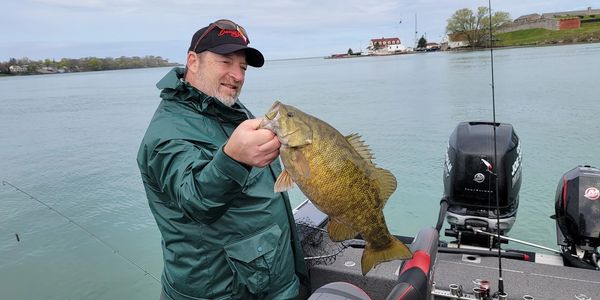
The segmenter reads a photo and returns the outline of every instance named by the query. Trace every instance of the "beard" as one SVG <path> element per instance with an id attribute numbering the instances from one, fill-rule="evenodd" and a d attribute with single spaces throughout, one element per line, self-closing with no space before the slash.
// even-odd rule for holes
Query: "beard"
<path id="1" fill-rule="evenodd" d="M 215 98 L 227 106 L 232 107 L 238 99 L 239 92 L 235 94 L 237 95 L 231 96 L 215 94 Z"/>
<path id="2" fill-rule="evenodd" d="M 200 90 L 206 94 L 215 98 L 227 106 L 231 107 L 238 99 L 239 95 L 241 91 L 241 86 L 240 84 L 234 94 L 230 93 L 220 92 L 221 85 L 218 80 L 207 80 L 206 77 L 198 76 L 200 77 L 198 82 L 199 86 L 199 90 Z"/>

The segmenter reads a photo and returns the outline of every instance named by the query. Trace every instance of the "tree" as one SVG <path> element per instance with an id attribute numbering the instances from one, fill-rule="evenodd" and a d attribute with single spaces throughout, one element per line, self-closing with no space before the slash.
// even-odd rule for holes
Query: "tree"
<path id="1" fill-rule="evenodd" d="M 31 74 L 33 74 L 37 73 L 38 69 L 41 68 L 42 64 L 41 62 L 37 61 L 29 61 L 28 65 L 27 66 L 27 72 Z"/>
<path id="2" fill-rule="evenodd" d="M 66 58 L 62 58 L 58 63 L 58 67 L 61 68 L 65 70 L 69 70 L 75 65 L 73 64 L 72 64 L 71 60 Z"/>
<path id="3" fill-rule="evenodd" d="M 10 74 L 10 70 L 9 68 L 10 66 L 8 62 L 0 62 L 0 74 Z"/>
<path id="4" fill-rule="evenodd" d="M 62 69 L 67 72 L 92 71 L 119 69 L 139 68 L 169 66 L 176 65 L 171 63 L 159 56 L 131 57 L 126 57 L 122 56 L 118 58 L 107 57 L 105 58 L 90 57 L 75 59 L 63 58 L 58 62 L 53 59 L 46 59 L 38 61 L 32 61 L 26 57 L 19 59 L 12 58 L 7 62 L 0 62 L 0 73 L 10 73 L 8 68 L 12 65 L 27 67 L 26 73 L 30 74 L 34 74 L 38 73 L 40 68 L 44 67 L 51 67 L 57 69 Z"/>
<path id="5" fill-rule="evenodd" d="M 351 48 L 349 48 L 347 54 L 349 55 L 353 55 L 353 52 Z"/>
<path id="6" fill-rule="evenodd" d="M 465 36 L 469 44 L 472 48 L 485 46 L 489 40 L 489 31 L 490 25 L 489 12 L 487 7 L 478 7 L 476 14 L 468 8 L 464 8 L 456 11 L 451 18 L 447 20 L 446 32 L 450 35 L 461 35 Z M 492 16 L 492 34 L 500 27 L 512 21 L 509 14 L 505 12 L 495 12 Z"/>
<path id="7" fill-rule="evenodd" d="M 87 60 L 87 69 L 95 71 L 102 70 L 101 62 L 100 62 L 98 58 L 94 57 L 92 57 Z"/>
<path id="8" fill-rule="evenodd" d="M 427 41 L 423 35 L 418 41 L 417 49 L 418 48 L 426 48 L 427 44 Z"/>

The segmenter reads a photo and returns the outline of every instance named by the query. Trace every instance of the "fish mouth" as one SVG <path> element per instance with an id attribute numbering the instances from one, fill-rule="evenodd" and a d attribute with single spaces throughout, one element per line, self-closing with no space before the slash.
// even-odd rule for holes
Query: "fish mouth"
<path id="1" fill-rule="evenodd" d="M 281 104 L 279 101 L 275 101 L 265 116 L 265 118 L 269 120 L 270 121 L 274 121 L 275 119 L 279 114 L 279 109 Z"/>
<path id="2" fill-rule="evenodd" d="M 258 128 L 262 128 L 271 130 L 275 132 L 275 128 L 278 120 L 279 120 L 280 116 L 279 111 L 281 103 L 279 101 L 275 101 L 271 107 L 265 115 Z"/>
<path id="3" fill-rule="evenodd" d="M 298 130 L 299 129 L 295 129 L 295 130 L 287 132 L 286 134 L 282 135 L 281 134 L 281 138 L 285 138 L 297 132 Z"/>
<path id="4" fill-rule="evenodd" d="M 289 148 L 289 138 L 287 138 L 299 130 L 294 130 L 285 134 L 279 135 L 277 135 L 280 142 L 281 146 L 285 148 Z"/>

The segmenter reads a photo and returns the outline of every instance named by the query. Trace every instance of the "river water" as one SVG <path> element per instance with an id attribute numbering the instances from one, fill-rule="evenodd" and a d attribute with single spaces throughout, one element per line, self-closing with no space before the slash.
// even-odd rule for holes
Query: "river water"
<path id="1" fill-rule="evenodd" d="M 159 100 L 155 84 L 169 69 L 147 69 L 0 78 L 0 180 L 0 291 L 2 299 L 154 299 L 159 294 L 162 263 L 159 234 L 148 208 L 135 160 L 138 145 Z M 413 235 L 422 227 L 435 225 L 443 186 L 442 179 L 444 156 L 449 135 L 460 121 L 492 120 L 490 52 L 482 51 L 463 53 L 438 53 L 331 60 L 319 58 L 275 61 L 268 61 L 262 69 L 249 69 L 241 99 L 257 115 L 263 114 L 275 99 L 293 105 L 330 123 L 344 134 L 359 133 L 374 152 L 376 164 L 393 172 L 398 181 L 398 188 L 387 203 L 384 212 L 390 229 L 394 234 Z M 523 176 L 518 217 L 510 236 L 556 249 L 555 224 L 549 217 L 554 213 L 554 200 L 557 183 L 564 173 L 582 163 L 600 167 L 600 139 L 598 71 L 600 67 L 600 43 L 599 44 L 494 50 L 495 93 L 497 121 L 511 123 L 521 139 L 523 155 Z M 305 199 L 298 189 L 289 192 L 294 206 Z M 509 248 L 535 250 L 511 243 Z"/>

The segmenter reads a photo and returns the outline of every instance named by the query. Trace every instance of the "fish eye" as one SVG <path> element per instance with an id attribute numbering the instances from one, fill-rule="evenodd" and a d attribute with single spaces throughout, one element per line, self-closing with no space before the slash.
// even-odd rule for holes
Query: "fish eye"
<path id="1" fill-rule="evenodd" d="M 287 112 L 287 116 L 290 117 L 294 117 L 294 113 L 290 111 L 291 112 Z"/>

